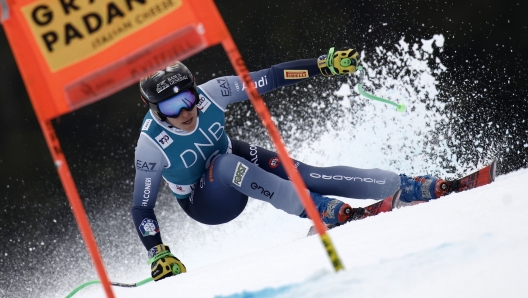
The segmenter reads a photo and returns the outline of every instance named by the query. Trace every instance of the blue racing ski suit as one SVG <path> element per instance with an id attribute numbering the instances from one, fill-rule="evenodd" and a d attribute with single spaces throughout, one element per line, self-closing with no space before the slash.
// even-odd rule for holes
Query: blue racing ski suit
<path id="1" fill-rule="evenodd" d="M 211 225 L 225 223 L 234 219 L 244 210 L 249 197 L 268 202 L 275 207 L 293 215 L 305 217 L 304 209 L 276 153 L 246 142 L 229 138 L 224 130 L 225 122 L 224 111 L 228 105 L 248 99 L 245 84 L 236 76 L 223 76 L 197 86 L 199 96 L 197 126 L 193 132 L 185 132 L 160 119 L 150 110 L 144 117 L 135 153 L 136 174 L 134 184 L 133 206 L 131 211 L 135 227 L 147 251 L 162 242 L 159 225 L 154 210 L 160 184 L 164 180 L 171 189 L 179 204 L 190 217 L 202 223 Z M 400 179 L 397 173 L 378 169 L 361 169 L 344 166 L 316 167 L 293 160 L 311 193 L 339 196 L 360 199 L 383 199 L 393 194 L 400 187 Z M 278 88 L 298 83 L 320 74 L 316 59 L 304 59 L 278 64 L 266 69 L 250 73 L 258 92 L 262 94 Z"/>

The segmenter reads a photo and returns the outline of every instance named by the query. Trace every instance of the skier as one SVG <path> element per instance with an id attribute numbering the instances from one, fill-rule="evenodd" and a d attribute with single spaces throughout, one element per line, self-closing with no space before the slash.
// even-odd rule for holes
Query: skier
<path id="1" fill-rule="evenodd" d="M 157 280 L 187 271 L 182 262 L 171 253 L 169 247 L 162 242 L 159 226 L 154 212 L 154 208 L 160 184 L 163 178 L 172 191 L 182 209 L 193 219 L 204 224 L 213 225 L 225 223 L 234 219 L 244 210 L 249 197 L 264 201 L 290 214 L 304 218 L 308 217 L 276 153 L 240 140 L 229 138 L 224 131 L 225 120 L 224 111 L 229 104 L 247 100 L 246 85 L 236 76 L 219 77 L 197 86 L 193 75 L 183 63 L 177 62 L 139 81 L 141 99 L 148 105 L 149 109 L 144 118 L 135 153 L 136 174 L 134 184 L 133 206 L 131 210 L 134 224 L 141 240 L 147 250 L 152 277 Z M 329 225 L 342 224 L 362 216 L 366 209 L 353 207 L 339 200 L 327 197 L 331 195 L 359 199 L 383 199 L 392 195 L 398 188 L 403 189 L 399 200 L 410 201 L 435 199 L 445 194 L 445 181 L 428 175 L 414 178 L 379 169 L 361 169 L 344 166 L 316 167 L 294 160 L 295 165 L 305 182 L 309 192 L 324 222 Z M 328 76 L 351 74 L 355 72 L 359 63 L 359 53 L 351 48 L 336 50 L 332 47 L 328 54 L 318 58 L 298 60 L 279 64 L 250 74 L 257 91 L 262 94 L 278 88 L 295 84 L 319 75 Z"/>

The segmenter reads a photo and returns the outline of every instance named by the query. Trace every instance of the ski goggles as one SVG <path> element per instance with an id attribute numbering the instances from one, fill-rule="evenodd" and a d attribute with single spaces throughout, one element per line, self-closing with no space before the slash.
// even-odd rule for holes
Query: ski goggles
<path id="1" fill-rule="evenodd" d="M 184 92 L 178 94 L 168 99 L 162 101 L 157 104 L 159 110 L 164 116 L 172 118 L 177 118 L 181 113 L 183 109 L 190 111 L 193 109 L 197 102 L 197 95 L 192 88 Z"/>

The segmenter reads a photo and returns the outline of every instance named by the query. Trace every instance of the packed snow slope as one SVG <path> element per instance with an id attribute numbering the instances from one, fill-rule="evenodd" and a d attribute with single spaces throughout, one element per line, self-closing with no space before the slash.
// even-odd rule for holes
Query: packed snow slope
<path id="1" fill-rule="evenodd" d="M 159 282 L 151 282 L 137 288 L 114 288 L 117 297 L 139 298 L 156 296 L 183 297 L 415 297 L 526 297 L 525 281 L 528 276 L 528 203 L 525 193 L 525 184 L 528 179 L 528 170 L 524 169 L 498 177 L 494 183 L 477 189 L 450 195 L 429 203 L 403 208 L 342 226 L 329 231 L 330 235 L 346 269 L 339 272 L 334 272 L 317 236 L 303 237 L 307 229 L 299 230 L 297 238 L 282 244 L 199 268 L 190 267 L 188 273 L 166 279 Z M 105 297 L 101 287 L 96 284 L 77 293 L 76 297 Z M 279 229 L 294 229 L 287 222 Z M 215 254 L 216 246 L 209 246 L 209 254 Z M 228 236 L 225 241 L 238 241 Z M 249 244 L 241 242 L 236 245 L 245 246 Z M 255 219 L 256 224 L 261 224 L 261 219 Z M 249 230 L 253 224 L 248 222 Z"/>

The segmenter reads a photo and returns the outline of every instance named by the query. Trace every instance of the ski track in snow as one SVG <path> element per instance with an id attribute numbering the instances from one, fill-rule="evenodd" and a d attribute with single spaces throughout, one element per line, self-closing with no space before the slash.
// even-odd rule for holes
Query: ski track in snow
<path id="1" fill-rule="evenodd" d="M 329 232 L 346 269 L 335 274 L 317 236 L 305 237 L 311 222 L 287 214 L 262 202 L 251 200 L 246 209 L 238 218 L 224 225 L 208 226 L 194 222 L 177 210 L 156 210 L 163 232 L 164 241 L 188 268 L 188 273 L 131 289 L 113 287 L 116 297 L 148 297 L 155 295 L 186 297 L 323 297 L 347 296 L 370 297 L 519 297 L 522 283 L 528 275 L 528 258 L 524 252 L 528 249 L 527 218 L 528 204 L 523 198 L 520 185 L 528 179 L 528 172 L 524 170 L 499 177 L 494 184 L 464 193 L 451 195 L 440 200 L 394 211 L 334 229 Z M 432 43 L 442 48 L 444 40 L 440 34 L 429 40 L 422 40 L 422 44 L 408 44 L 402 38 L 397 47 L 399 52 L 392 53 L 381 48 L 361 59 L 369 72 L 364 83 L 367 92 L 405 104 L 409 111 L 399 114 L 394 107 L 362 98 L 355 87 L 345 84 L 335 92 L 344 110 L 350 109 L 352 102 L 362 102 L 360 111 L 340 119 L 336 127 L 330 127 L 316 140 L 302 144 L 295 151 L 294 157 L 311 164 L 321 166 L 344 165 L 365 168 L 381 168 L 411 175 L 433 173 L 448 177 L 452 175 L 427 158 L 423 152 L 450 152 L 445 142 L 425 145 L 425 138 L 434 132 L 434 124 L 447 119 L 441 113 L 426 109 L 424 101 L 438 94 L 434 75 L 446 70 L 438 60 L 435 72 L 428 67 L 426 61 L 432 51 Z M 151 276 L 145 255 L 126 257 L 131 259 L 119 267 L 107 267 L 111 281 L 134 283 Z M 78 280 L 65 278 L 54 293 L 44 293 L 43 297 L 64 297 L 79 284 Z M 74 297 L 105 297 L 100 285 L 92 285 L 80 291 Z M 375 201 L 343 199 L 354 206 L 366 206 Z M 393 76 L 395 66 L 400 70 L 412 70 L 406 77 L 399 71 Z M 443 104 L 436 100 L 435 107 L 443 111 Z M 124 258 L 117 253 L 105 258 Z M 174 223 L 175 216 L 184 218 Z M 382 71 L 377 77 L 373 69 Z M 115 245 L 114 240 L 105 245 Z"/>

